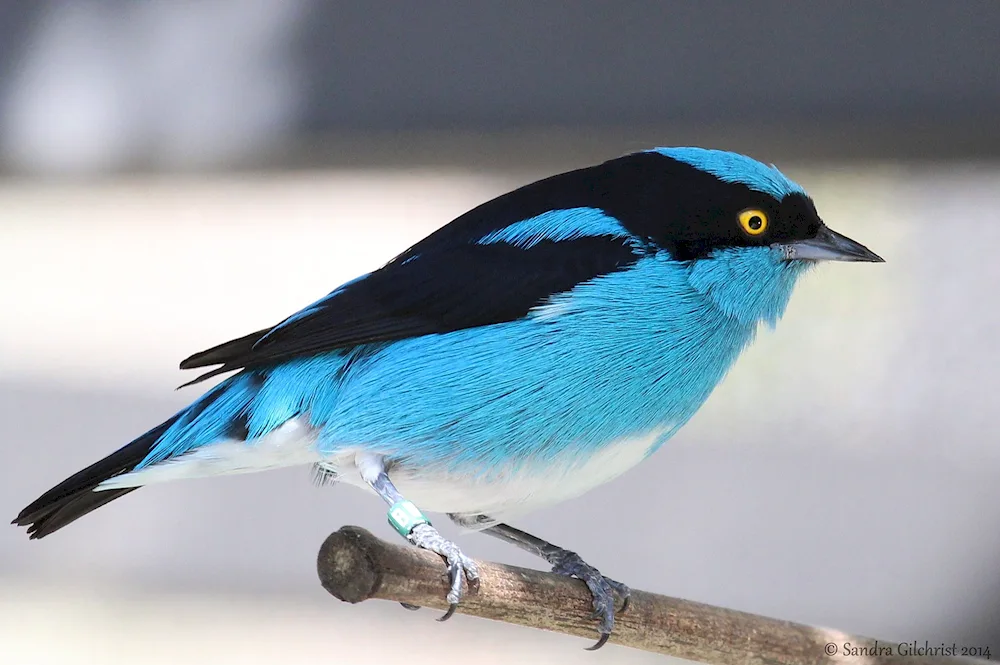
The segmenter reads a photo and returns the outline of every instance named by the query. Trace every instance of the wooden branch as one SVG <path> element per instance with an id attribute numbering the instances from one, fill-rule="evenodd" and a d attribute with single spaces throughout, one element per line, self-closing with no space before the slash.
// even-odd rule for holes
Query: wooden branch
<path id="1" fill-rule="evenodd" d="M 635 590 L 627 613 L 617 616 L 611 643 L 714 665 L 864 663 L 957 663 L 969 660 L 949 657 L 922 657 L 894 643 L 855 636 Z M 360 527 L 346 526 L 327 537 L 318 554 L 318 572 L 323 587 L 340 600 L 354 604 L 372 598 L 446 610 L 447 575 L 440 556 L 414 547 L 386 543 Z M 597 637 L 596 622 L 590 619 L 591 598 L 583 582 L 555 574 L 494 563 L 478 562 L 481 578 L 480 592 L 464 596 L 457 612 L 592 639 Z M 853 654 L 844 652 L 852 648 L 863 649 Z"/>

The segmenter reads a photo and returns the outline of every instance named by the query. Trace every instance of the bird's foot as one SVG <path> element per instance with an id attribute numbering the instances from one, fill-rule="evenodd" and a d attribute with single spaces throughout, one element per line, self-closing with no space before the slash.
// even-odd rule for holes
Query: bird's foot
<path id="1" fill-rule="evenodd" d="M 453 615 L 463 594 L 462 584 L 463 576 L 467 580 L 469 591 L 474 592 L 478 591 L 479 585 L 479 575 L 477 567 L 474 561 L 462 553 L 458 546 L 442 537 L 437 530 L 428 523 L 423 523 L 415 526 L 406 538 L 416 546 L 436 553 L 446 560 L 449 575 L 450 589 L 446 597 L 449 607 L 446 613 L 438 620 L 445 621 Z"/>
<path id="2" fill-rule="evenodd" d="M 627 585 L 603 576 L 598 569 L 588 564 L 575 552 L 561 549 L 546 557 L 553 566 L 552 571 L 558 574 L 574 577 L 583 581 L 590 591 L 593 599 L 593 618 L 600 620 L 599 630 L 600 638 L 589 650 L 599 649 L 608 641 L 614 625 L 615 613 L 615 595 L 619 597 L 622 603 L 620 613 L 624 613 L 629 606 L 631 591 Z"/>

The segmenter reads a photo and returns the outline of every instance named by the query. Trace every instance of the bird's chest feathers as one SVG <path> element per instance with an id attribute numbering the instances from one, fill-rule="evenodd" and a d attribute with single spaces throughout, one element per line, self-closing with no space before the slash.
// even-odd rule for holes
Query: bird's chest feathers
<path id="1" fill-rule="evenodd" d="M 564 391 L 563 398 L 578 409 L 593 414 L 595 421 L 613 425 L 616 434 L 632 436 L 660 428 L 671 434 L 697 410 L 755 334 L 759 319 L 756 304 L 745 304 L 746 297 L 737 297 L 739 291 L 724 283 L 725 271 L 717 270 L 707 274 L 697 266 L 650 258 L 627 273 L 607 277 L 556 298 L 536 313 L 540 326 L 551 328 L 563 348 L 560 360 L 552 364 L 547 383 Z"/>
<path id="2" fill-rule="evenodd" d="M 642 260 L 634 269 L 593 281 L 559 297 L 534 313 L 542 326 L 551 325 L 565 346 L 562 362 L 551 365 L 573 379 L 575 397 L 586 403 L 606 401 L 608 410 L 650 425 L 679 426 L 697 409 L 754 336 L 760 322 L 776 323 L 786 305 L 799 270 L 786 268 L 768 248 L 758 248 L 689 263 L 674 262 L 661 255 Z"/>

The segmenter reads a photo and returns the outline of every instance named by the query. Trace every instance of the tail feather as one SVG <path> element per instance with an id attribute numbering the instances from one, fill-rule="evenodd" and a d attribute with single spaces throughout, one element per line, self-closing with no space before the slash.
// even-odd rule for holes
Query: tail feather
<path id="1" fill-rule="evenodd" d="M 43 537 L 67 525 L 80 517 L 137 488 L 132 488 L 95 492 L 95 488 L 103 481 L 129 471 L 145 459 L 164 432 L 181 416 L 182 412 L 147 432 L 105 458 L 76 473 L 46 492 L 22 510 L 12 523 L 18 526 L 27 526 L 30 538 L 34 539 Z"/>
<path id="2" fill-rule="evenodd" d="M 98 508 L 138 488 L 132 488 L 102 491 L 84 491 L 67 498 L 63 501 L 52 506 L 50 511 L 35 519 L 28 526 L 27 532 L 30 540 L 41 538 L 54 532 Z M 18 522 L 22 526 L 26 524 Z"/>
<path id="3" fill-rule="evenodd" d="M 218 384 L 185 409 L 108 456 L 66 479 L 45 493 L 25 508 L 12 523 L 26 527 L 31 538 L 41 538 L 146 483 L 108 483 L 113 478 L 142 472 L 147 469 L 194 453 L 199 448 L 225 441 L 242 441 L 265 436 L 299 414 L 302 408 L 301 398 L 295 391 L 277 390 L 261 396 L 261 390 L 267 375 L 256 371 L 245 371 Z M 268 458 L 262 468 L 273 465 L 274 460 Z"/>

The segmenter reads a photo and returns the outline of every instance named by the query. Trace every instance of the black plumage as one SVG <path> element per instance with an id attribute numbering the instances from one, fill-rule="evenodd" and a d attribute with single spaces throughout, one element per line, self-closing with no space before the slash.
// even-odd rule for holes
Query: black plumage
<path id="1" fill-rule="evenodd" d="M 667 251 L 677 260 L 692 260 L 721 247 L 763 244 L 817 233 L 820 222 L 809 198 L 794 193 L 782 201 L 738 183 L 727 183 L 704 171 L 652 151 L 630 155 L 534 182 L 476 207 L 435 232 L 371 274 L 348 285 L 282 323 L 193 355 L 181 362 L 180 369 L 219 366 L 189 383 L 195 383 L 224 372 L 367 343 L 388 341 L 515 320 L 554 295 L 569 290 L 580 283 L 632 265 L 645 251 Z M 503 243 L 477 244 L 490 233 L 550 211 L 574 208 L 595 208 L 616 219 L 634 237 L 590 236 L 555 242 L 547 239 L 525 248 Z M 740 209 L 757 205 L 772 218 L 771 228 L 764 238 L 750 238 L 733 223 Z"/>
<path id="2" fill-rule="evenodd" d="M 132 488 L 93 491 L 102 481 L 130 471 L 145 458 L 159 437 L 181 416 L 183 412 L 147 432 L 113 453 L 69 477 L 45 493 L 21 511 L 12 523 L 18 526 L 27 526 L 29 537 L 35 539 L 43 537 L 65 526 L 86 514 L 136 489 Z"/>

